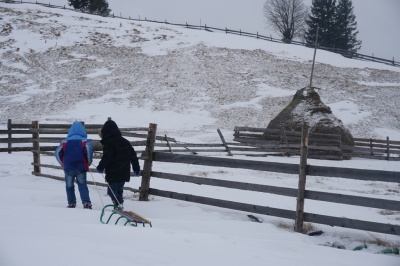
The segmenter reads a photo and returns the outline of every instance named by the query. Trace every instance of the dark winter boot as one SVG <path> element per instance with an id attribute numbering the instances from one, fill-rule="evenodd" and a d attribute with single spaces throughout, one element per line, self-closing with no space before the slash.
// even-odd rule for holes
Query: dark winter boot
<path id="1" fill-rule="evenodd" d="M 76 204 L 68 204 L 67 208 L 75 208 L 76 206 Z"/>
<path id="2" fill-rule="evenodd" d="M 84 209 L 92 209 L 92 204 L 90 203 L 84 203 L 83 205 Z"/>

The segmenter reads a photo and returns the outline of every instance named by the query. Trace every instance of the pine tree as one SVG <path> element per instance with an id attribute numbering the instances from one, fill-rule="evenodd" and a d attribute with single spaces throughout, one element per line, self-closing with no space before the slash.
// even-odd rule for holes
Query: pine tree
<path id="1" fill-rule="evenodd" d="M 71 6 L 75 9 L 80 10 L 86 10 L 89 5 L 90 0 L 68 0 L 69 7 L 70 6 Z"/>
<path id="2" fill-rule="evenodd" d="M 357 40 L 357 36 L 358 32 L 357 27 L 356 17 L 353 12 L 354 10 L 351 0 L 339 0 L 336 12 L 336 38 L 335 47 L 353 52 L 357 52 L 361 47 L 361 41 Z"/>
<path id="3" fill-rule="evenodd" d="M 76 9 L 94 14 L 105 16 L 108 16 L 111 10 L 107 7 L 109 7 L 107 0 L 68 0 L 68 4 L 74 8 L 75 9 Z"/>
<path id="4" fill-rule="evenodd" d="M 90 0 L 90 4 L 89 5 L 88 10 L 90 13 L 99 15 L 104 16 L 108 16 L 111 10 L 107 7 L 109 7 L 107 0 Z"/>
<path id="5" fill-rule="evenodd" d="M 305 38 L 307 45 L 313 46 L 315 42 L 317 27 L 319 27 L 318 38 L 318 45 L 325 47 L 335 47 L 335 42 L 336 28 L 335 24 L 336 14 L 336 0 L 312 0 L 311 13 L 306 20 L 306 23 L 308 27 L 306 31 Z"/>

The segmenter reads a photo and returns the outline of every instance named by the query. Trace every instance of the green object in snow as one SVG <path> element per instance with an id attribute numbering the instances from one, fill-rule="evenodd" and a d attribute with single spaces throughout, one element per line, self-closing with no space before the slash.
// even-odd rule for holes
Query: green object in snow
<path id="1" fill-rule="evenodd" d="M 389 248 L 385 248 L 387 249 L 382 250 L 379 252 L 377 253 L 390 254 L 394 254 L 399 255 L 399 249 L 397 248 L 392 248 L 394 249 Z"/>
<path id="2" fill-rule="evenodd" d="M 354 251 L 361 250 L 365 248 L 366 250 L 367 246 L 366 244 L 362 244 L 362 245 L 357 246 L 352 250 Z"/>

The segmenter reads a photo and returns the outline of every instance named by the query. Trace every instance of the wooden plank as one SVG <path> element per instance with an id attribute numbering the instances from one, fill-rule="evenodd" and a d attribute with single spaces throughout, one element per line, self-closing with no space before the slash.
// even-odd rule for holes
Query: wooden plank
<path id="1" fill-rule="evenodd" d="M 233 142 L 231 143 L 226 143 L 231 146 L 248 147 L 252 147 L 257 148 L 255 147 L 264 148 L 276 148 L 280 145 L 279 144 L 277 141 L 276 144 L 272 144 L 254 143 L 245 143 L 237 142 Z"/>
<path id="2" fill-rule="evenodd" d="M 24 124 L 12 123 L 11 126 L 11 128 L 24 128 L 28 129 L 32 127 L 32 125 L 30 124 Z"/>
<path id="3" fill-rule="evenodd" d="M 309 143 L 316 143 L 316 145 L 324 145 L 329 144 L 339 146 L 341 142 L 341 140 L 333 139 L 313 138 L 309 137 Z M 300 143 L 301 140 L 300 137 L 293 137 L 287 136 L 287 141 L 293 143 Z"/>
<path id="4" fill-rule="evenodd" d="M 272 186 L 256 184 L 224 180 L 214 179 L 199 177 L 184 175 L 173 174 L 158 172 L 152 172 L 152 176 L 158 178 L 176 181 L 191 183 L 199 185 L 205 185 L 222 187 L 227 188 L 244 190 L 268 193 L 285 196 L 294 197 L 297 195 L 297 189 L 293 188 L 288 188 Z"/>
<path id="5" fill-rule="evenodd" d="M 17 138 L 19 139 L 15 138 L 11 139 L 12 140 L 5 139 L 1 138 L 3 139 L 0 139 L 0 143 L 32 143 L 32 138 Z"/>
<path id="6" fill-rule="evenodd" d="M 316 214 L 304 213 L 304 220 L 308 222 L 328 225 L 354 229 L 373 232 L 387 234 L 396 235 L 400 235 L 400 225 L 387 224 L 351 219 L 345 218 L 341 218 Z"/>
<path id="7" fill-rule="evenodd" d="M 376 170 L 357 169 L 351 168 L 342 168 L 322 166 L 318 166 L 308 165 L 307 170 L 307 175 L 318 176 L 332 177 L 336 177 L 348 179 L 362 180 L 367 181 L 372 181 L 393 182 L 400 183 L 400 172 Z"/>
<path id="8" fill-rule="evenodd" d="M 353 138 L 354 141 L 367 142 L 369 143 L 371 139 L 361 138 Z M 385 144 L 387 143 L 387 140 L 372 139 L 373 144 L 374 143 L 378 143 Z M 396 141 L 390 140 L 390 144 L 400 145 L 400 141 Z"/>
<path id="9" fill-rule="evenodd" d="M 278 129 L 273 129 L 261 128 L 247 127 L 243 127 L 235 126 L 234 131 L 247 131 L 251 132 L 274 133 L 280 133 L 280 130 Z"/>
<path id="10" fill-rule="evenodd" d="M 14 130 L 10 129 L 12 130 L 0 130 L 0 134 L 23 134 L 30 135 L 31 133 L 31 131 L 27 130 L 18 129 L 20 130 Z"/>
<path id="11" fill-rule="evenodd" d="M 154 145 L 156 140 L 157 124 L 151 124 L 153 123 L 149 124 L 149 129 L 147 138 L 146 151 L 145 150 L 146 157 L 143 168 L 142 172 L 142 176 L 140 193 L 139 200 L 142 201 L 148 201 L 148 198 L 150 186 L 150 181 L 153 161 L 154 159 Z"/>
<path id="12" fill-rule="evenodd" d="M 198 156 L 188 155 L 170 154 L 159 152 L 154 152 L 154 160 L 164 162 L 179 163 L 199 165 L 215 166 L 233 168 L 238 168 L 254 170 L 267 171 L 292 174 L 298 174 L 298 164 L 293 164 L 244 160 Z M 307 175 L 317 176 L 336 177 L 349 179 L 364 180 L 391 182 L 400 182 L 400 173 L 398 172 L 375 170 L 371 170 L 348 168 L 342 168 L 307 165 Z"/>
<path id="13" fill-rule="evenodd" d="M 129 137 L 143 138 L 145 139 L 147 138 L 147 134 L 141 134 L 129 132 L 121 132 L 122 136 Z M 161 141 L 165 141 L 165 136 L 156 136 L 155 139 Z M 173 138 L 168 137 L 168 140 L 174 142 L 176 142 L 177 141 Z"/>
<path id="14" fill-rule="evenodd" d="M 225 139 L 222 134 L 220 130 L 221 129 L 217 129 L 217 131 L 225 148 L 228 154 L 228 156 L 233 156 L 230 149 L 225 140 Z"/>
<path id="15" fill-rule="evenodd" d="M 7 143 L 8 143 L 8 147 L 7 151 L 10 155 L 12 152 L 12 141 L 11 143 L 12 135 L 12 131 L 11 133 L 12 127 L 12 123 L 11 119 L 8 119 L 7 127 L 8 129 L 6 134 L 8 134 Z"/>
<path id="16" fill-rule="evenodd" d="M 32 172 L 32 175 L 48 178 L 61 181 L 65 181 L 65 178 L 63 177 L 56 176 L 47 174 L 39 173 Z M 87 184 L 90 185 L 94 185 L 107 188 L 108 186 L 108 184 L 98 182 L 94 182 L 89 180 L 87 180 Z M 127 191 L 132 191 L 130 192 L 138 193 L 139 191 L 138 189 L 127 187 L 122 188 Z"/>
<path id="17" fill-rule="evenodd" d="M 15 144 L 22 143 L 31 143 L 35 141 L 37 141 L 37 139 L 31 138 L 13 138 L 10 142 L 5 140 L 6 139 L 0 139 L 0 143 L 17 143 Z M 60 141 L 64 138 L 40 138 L 40 142 L 43 143 L 60 143 Z"/>
<path id="18" fill-rule="evenodd" d="M 70 129 L 63 129 L 45 128 L 41 128 L 39 129 L 31 129 L 28 131 L 33 132 L 37 132 L 41 134 L 58 135 L 63 135 L 63 136 L 67 135 Z M 92 134 L 94 135 L 98 135 L 98 129 L 86 129 L 85 127 L 85 130 L 88 135 Z"/>
<path id="19" fill-rule="evenodd" d="M 11 152 L 27 151 L 31 151 L 32 149 L 32 147 L 12 147 L 11 150 Z M 8 148 L 0 148 L 0 152 L 6 152 L 10 153 L 10 149 Z"/>
<path id="20" fill-rule="evenodd" d="M 236 141 L 246 143 L 254 143 L 266 145 L 271 144 L 279 145 L 280 142 L 277 140 L 263 140 L 259 139 L 243 138 L 236 138 L 235 136 L 234 141 Z"/>
<path id="21" fill-rule="evenodd" d="M 386 149 L 373 148 L 373 149 L 365 147 L 356 147 L 346 146 L 342 146 L 343 150 L 347 150 L 355 152 L 362 152 L 370 154 L 372 150 L 373 153 L 387 153 L 387 149 L 385 148 Z M 400 150 L 394 150 L 390 152 L 392 153 L 395 154 L 400 154 Z"/>
<path id="22" fill-rule="evenodd" d="M 215 166 L 233 168 L 237 168 L 255 170 L 276 172 L 294 174 L 298 174 L 298 164 L 290 164 L 271 162 L 254 161 L 223 158 L 217 158 L 201 156 L 187 155 L 173 154 L 158 152 L 154 152 L 154 161 L 177 163 L 200 165 Z"/>
<path id="23" fill-rule="evenodd" d="M 339 152 L 343 151 L 339 148 L 335 146 L 320 146 L 310 145 L 307 147 L 311 150 L 316 150 L 331 151 L 335 151 Z M 298 149 L 299 151 L 300 147 L 300 143 L 298 144 L 294 144 L 282 145 L 284 144 L 279 145 L 280 150 L 281 149 L 286 149 L 291 148 Z"/>
<path id="24" fill-rule="evenodd" d="M 300 156 L 299 173 L 297 196 L 296 205 L 296 214 L 294 230 L 297 232 L 303 232 L 303 225 L 304 217 L 303 219 L 304 209 L 305 191 L 306 183 L 307 161 L 308 148 L 308 144 L 309 124 L 304 122 L 302 127 L 301 146 Z"/>
<path id="25" fill-rule="evenodd" d="M 170 152 L 173 153 L 171 146 L 168 139 L 167 135 L 165 133 L 165 139 L 167 143 L 167 145 L 169 149 Z"/>
<path id="26" fill-rule="evenodd" d="M 224 147 L 223 144 L 217 143 L 219 144 L 203 144 L 185 143 L 170 143 L 170 145 L 172 148 L 181 147 L 204 147 L 208 148 L 217 147 L 221 148 Z M 155 147 L 167 147 L 168 145 L 164 143 L 155 143 Z"/>
<path id="27" fill-rule="evenodd" d="M 237 133 L 233 135 L 236 137 L 245 137 L 254 138 L 261 139 L 263 138 L 263 134 L 249 133 Z M 280 136 L 278 135 L 274 136 L 277 138 Z"/>
<path id="28" fill-rule="evenodd" d="M 353 146 L 362 148 L 364 147 L 368 147 L 371 151 L 371 147 L 370 143 L 364 143 L 358 142 L 353 144 L 355 145 Z M 387 144 L 373 144 L 372 147 L 373 150 L 374 148 L 378 150 L 379 149 L 386 150 L 387 148 Z M 395 150 L 399 151 L 400 150 L 400 146 L 393 145 L 389 145 L 390 150 Z"/>
<path id="29" fill-rule="evenodd" d="M 187 153 L 196 154 L 200 152 L 226 152 L 226 150 L 224 149 L 189 149 L 185 148 L 187 149 L 174 149 L 174 152 L 177 153 Z M 158 149 L 155 151 L 160 152 L 169 152 L 171 151 L 166 149 L 162 150 Z"/>
<path id="30" fill-rule="evenodd" d="M 341 135 L 334 134 L 330 134 L 316 133 L 310 132 L 309 135 L 310 140 L 311 138 L 316 139 L 326 139 L 337 140 L 341 140 Z"/>
<path id="31" fill-rule="evenodd" d="M 343 160 L 343 156 L 339 154 L 337 155 L 322 155 L 309 153 L 308 156 L 308 158 L 312 159 L 327 160 Z"/>
<path id="32" fill-rule="evenodd" d="M 179 200 L 202 204 L 231 209 L 253 213 L 255 213 L 277 217 L 285 218 L 290 219 L 294 219 L 295 214 L 294 211 L 279 209 L 275 208 L 256 205 L 242 203 L 224 200 L 216 199 L 205 197 L 193 195 L 160 190 L 152 188 L 151 187 L 150 192 L 151 195 L 169 198 Z"/>
<path id="33" fill-rule="evenodd" d="M 37 173 L 41 173 L 40 162 L 41 161 L 39 153 L 33 153 L 33 158 L 34 168 L 33 172 Z M 32 139 L 34 139 L 36 140 L 32 142 L 33 144 L 32 149 L 35 150 L 40 150 L 40 146 L 39 133 L 32 133 Z M 37 129 L 39 128 L 39 122 L 37 121 L 32 121 L 32 128 Z"/>
<path id="34" fill-rule="evenodd" d="M 354 141 L 354 146 L 369 147 L 371 147 L 371 143 L 355 142 Z M 372 143 L 373 148 L 374 147 L 381 148 L 385 148 L 387 147 L 387 143 L 383 144 L 380 144 Z M 390 144 L 390 149 L 400 149 L 400 146 L 398 145 L 396 145 Z"/>
<path id="35" fill-rule="evenodd" d="M 238 147 L 231 147 L 229 148 L 233 151 L 246 151 L 263 152 L 279 152 L 280 150 L 279 148 L 261 147 L 250 147 L 246 148 Z"/>
<path id="36" fill-rule="evenodd" d="M 389 200 L 376 198 L 371 198 L 351 195 L 339 194 L 307 190 L 305 192 L 305 198 L 312 200 L 316 200 L 344 204 L 374 208 L 392 210 L 400 211 L 400 201 Z"/>
<path id="37" fill-rule="evenodd" d="M 44 168 L 48 168 L 60 170 L 64 170 L 63 169 L 62 167 L 58 165 L 59 166 L 47 164 L 35 163 L 31 163 L 31 165 L 36 166 L 42 167 Z"/>
<path id="38" fill-rule="evenodd" d="M 368 154 L 352 154 L 348 156 L 359 158 L 375 159 L 378 160 L 387 160 L 387 157 L 382 155 L 383 156 L 374 155 L 372 156 Z M 400 157 L 390 157 L 390 161 L 399 161 L 400 159 Z"/>
<path id="39" fill-rule="evenodd" d="M 390 158 L 390 152 L 389 141 L 389 137 L 387 137 L 387 152 L 386 150 L 387 155 L 387 159 L 389 162 Z"/>

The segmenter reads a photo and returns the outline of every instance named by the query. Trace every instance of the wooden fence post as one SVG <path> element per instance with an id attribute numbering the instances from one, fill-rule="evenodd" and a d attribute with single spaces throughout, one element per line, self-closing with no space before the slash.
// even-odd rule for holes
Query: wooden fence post
<path id="1" fill-rule="evenodd" d="M 148 200 L 150 185 L 150 180 L 152 168 L 153 159 L 153 155 L 155 144 L 157 128 L 157 124 L 149 124 L 149 128 L 147 140 L 146 145 L 144 163 L 142 174 L 142 180 L 141 184 L 140 191 L 139 201 L 146 201 Z"/>
<path id="2" fill-rule="evenodd" d="M 295 231 L 300 233 L 303 231 L 304 211 L 305 188 L 306 182 L 307 163 L 308 145 L 308 131 L 309 127 L 308 123 L 304 122 L 302 130 L 301 146 L 299 172 L 298 192 L 297 199 L 296 213 L 295 226 Z"/>
<path id="3" fill-rule="evenodd" d="M 12 132 L 11 134 L 12 127 L 12 123 L 11 119 L 8 119 L 7 128 L 9 132 L 8 133 L 8 153 L 11 154 L 12 152 Z"/>
<path id="4" fill-rule="evenodd" d="M 33 174 L 36 175 L 41 173 L 41 169 L 40 164 L 41 160 L 40 159 L 40 147 L 39 130 L 38 132 L 39 126 L 39 122 L 37 121 L 32 121 L 32 132 L 33 156 L 34 169 Z"/>
<path id="5" fill-rule="evenodd" d="M 219 135 L 226 150 L 228 154 L 228 156 L 233 156 L 228 145 L 227 144 L 220 130 L 221 129 L 217 129 L 217 131 Z"/>
<path id="6" fill-rule="evenodd" d="M 371 137 L 370 139 L 370 158 L 372 158 L 373 154 L 373 141 Z"/>
<path id="7" fill-rule="evenodd" d="M 168 139 L 167 134 L 165 134 L 165 139 L 169 148 L 170 152 L 173 153 L 171 146 Z"/>
<path id="8" fill-rule="evenodd" d="M 388 146 L 390 146 L 389 142 L 389 138 L 387 135 L 387 160 L 390 161 L 390 147 Z"/>

